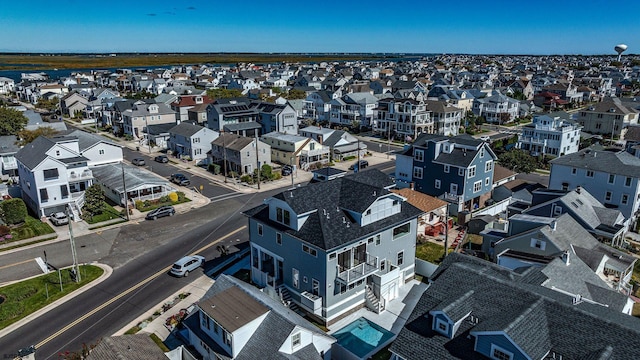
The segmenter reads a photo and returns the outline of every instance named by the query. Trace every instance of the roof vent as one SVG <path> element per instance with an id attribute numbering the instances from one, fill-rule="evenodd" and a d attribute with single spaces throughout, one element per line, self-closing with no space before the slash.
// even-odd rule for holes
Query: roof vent
<path id="1" fill-rule="evenodd" d="M 577 305 L 583 302 L 584 301 L 581 295 L 580 294 L 576 294 L 572 299 L 572 303 L 573 305 Z"/>
<path id="2" fill-rule="evenodd" d="M 615 108 L 611 108 L 610 107 L 609 112 L 614 113 L 616 111 Z"/>
<path id="3" fill-rule="evenodd" d="M 339 212 L 340 210 L 339 206 L 336 206 L 336 212 Z"/>
<path id="4" fill-rule="evenodd" d="M 375 197 L 376 195 L 377 197 L 377 192 L 374 190 L 372 195 Z"/>
<path id="5" fill-rule="evenodd" d="M 344 217 L 342 217 L 342 221 L 344 225 L 346 222 L 346 218 Z"/>
<path id="6" fill-rule="evenodd" d="M 325 215 L 326 217 L 327 213 L 326 209 L 323 209 L 323 215 Z"/>
<path id="7" fill-rule="evenodd" d="M 293 193 L 291 190 L 290 195 L 290 197 L 293 198 L 294 196 L 293 197 Z"/>

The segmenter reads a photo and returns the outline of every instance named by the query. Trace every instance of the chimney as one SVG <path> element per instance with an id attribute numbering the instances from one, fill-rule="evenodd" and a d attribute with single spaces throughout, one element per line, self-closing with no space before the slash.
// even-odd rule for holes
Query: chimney
<path id="1" fill-rule="evenodd" d="M 414 190 L 415 188 L 415 184 L 414 182 L 410 182 L 409 186 L 410 190 Z"/>
<path id="2" fill-rule="evenodd" d="M 562 260 L 566 265 L 570 265 L 570 257 L 569 252 L 568 250 L 564 252 L 562 256 Z"/>
<path id="3" fill-rule="evenodd" d="M 322 135 L 318 135 L 318 140 L 317 140 L 321 146 L 323 143 L 323 137 Z"/>
<path id="4" fill-rule="evenodd" d="M 581 186 L 577 186 L 576 188 L 576 192 L 577 194 L 581 194 Z"/>

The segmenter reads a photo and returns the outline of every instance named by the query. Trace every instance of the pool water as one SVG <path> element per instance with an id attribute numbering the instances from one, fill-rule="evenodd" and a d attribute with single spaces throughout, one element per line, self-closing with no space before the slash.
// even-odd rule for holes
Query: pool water
<path id="1" fill-rule="evenodd" d="M 344 348 L 361 358 L 363 358 L 368 354 L 389 340 L 394 334 L 363 317 L 361 317 L 333 334 L 339 344 Z"/>

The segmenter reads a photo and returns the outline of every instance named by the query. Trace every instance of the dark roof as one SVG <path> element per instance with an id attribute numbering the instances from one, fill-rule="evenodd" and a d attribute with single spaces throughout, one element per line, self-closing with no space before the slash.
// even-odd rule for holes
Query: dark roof
<path id="1" fill-rule="evenodd" d="M 261 129 L 263 127 L 258 122 L 250 121 L 246 122 L 242 122 L 230 124 L 226 124 L 222 127 L 224 131 L 234 132 L 238 131 L 247 130 Z"/>
<path id="2" fill-rule="evenodd" d="M 559 165 L 591 170 L 627 176 L 635 178 L 640 178 L 640 159 L 622 150 L 614 152 L 603 150 L 599 150 L 593 147 L 589 147 L 578 152 L 562 156 L 554 159 L 549 162 L 553 165 Z"/>
<path id="3" fill-rule="evenodd" d="M 174 127 L 176 125 L 173 123 L 166 123 L 164 124 L 156 124 L 145 126 L 146 130 L 146 133 L 153 135 L 168 134 L 170 129 Z"/>
<path id="4" fill-rule="evenodd" d="M 417 217 L 423 212 L 405 201 L 401 202 L 401 212 L 361 227 L 352 218 L 349 212 L 362 212 L 370 206 L 373 202 L 381 197 L 394 196 L 387 188 L 393 184 L 390 178 L 385 174 L 376 169 L 372 169 L 326 182 L 314 183 L 306 186 L 285 191 L 272 197 L 285 202 L 298 214 L 310 213 L 302 228 L 297 231 L 270 220 L 268 205 L 264 204 L 248 210 L 244 214 L 277 229 L 325 250 L 329 250 L 334 248 L 407 221 Z"/>
<path id="5" fill-rule="evenodd" d="M 30 170 L 32 170 L 38 165 L 45 159 L 47 158 L 46 152 L 54 146 L 55 142 L 47 138 L 40 136 L 30 143 L 26 145 L 16 153 L 14 157 Z"/>
<path id="6" fill-rule="evenodd" d="M 173 134 L 179 135 L 184 137 L 189 138 L 204 128 L 204 127 L 185 122 L 181 122 L 180 124 L 176 125 L 169 130 L 170 133 Z"/>
<path id="7" fill-rule="evenodd" d="M 95 346 L 87 357 L 86 360 L 119 360 L 123 359 L 132 360 L 166 360 L 167 357 L 157 344 L 151 338 L 147 333 L 117 336 L 105 337 Z"/>
<path id="8" fill-rule="evenodd" d="M 331 167 L 324 167 L 326 168 L 316 169 L 318 170 L 313 170 L 312 173 L 317 174 L 323 175 L 327 177 L 330 177 L 335 175 L 339 175 L 345 173 L 346 171 L 339 169 Z"/>
<path id="9" fill-rule="evenodd" d="M 640 320 L 606 307 L 586 301 L 578 301 L 574 306 L 572 297 L 544 287 L 523 282 L 524 277 L 483 260 L 467 261 L 463 258 L 469 256 L 453 253 L 448 256 L 434 275 L 432 284 L 422 295 L 390 350 L 406 359 L 486 359 L 474 350 L 475 337 L 469 335 L 486 331 L 505 332 L 530 358 L 541 359 L 548 353 L 554 353 L 568 359 L 584 359 L 603 352 L 610 346 L 616 359 L 630 359 L 640 357 Z M 445 308 L 462 297 L 471 310 L 470 315 L 477 319 L 477 324 L 466 318 L 451 340 L 431 330 L 432 318 L 428 311 Z"/>
<path id="10" fill-rule="evenodd" d="M 242 150 L 254 141 L 254 138 L 244 137 L 237 134 L 229 133 L 223 133 L 213 141 L 212 140 L 212 144 L 231 150 L 238 151 Z"/>
<path id="11" fill-rule="evenodd" d="M 92 147 L 97 144 L 102 142 L 110 144 L 116 146 L 122 146 L 116 144 L 104 137 L 84 131 L 80 130 L 75 130 L 67 135 L 75 137 L 78 139 L 78 143 L 80 152 L 82 152 Z"/>
<path id="12" fill-rule="evenodd" d="M 20 148 L 16 143 L 18 138 L 14 135 L 7 135 L 5 136 L 0 136 L 0 154 L 12 154 L 17 152 Z"/>

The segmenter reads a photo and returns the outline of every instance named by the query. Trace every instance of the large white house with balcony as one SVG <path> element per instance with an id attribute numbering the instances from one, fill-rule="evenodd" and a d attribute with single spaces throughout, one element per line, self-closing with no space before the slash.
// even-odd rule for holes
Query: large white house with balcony
<path id="1" fill-rule="evenodd" d="M 423 133 L 431 134 L 435 132 L 436 127 L 430 111 L 420 93 L 415 99 L 407 98 L 398 99 L 394 98 L 381 99 L 376 110 L 377 115 L 372 127 L 372 131 L 385 137 L 394 137 L 404 140 L 415 139 Z"/>
<path id="2" fill-rule="evenodd" d="M 561 156 L 577 152 L 579 149 L 581 126 L 569 120 L 558 117 L 551 117 L 547 115 L 535 116 L 532 122 L 522 127 L 522 132 L 519 136 L 517 146 L 521 149 L 527 151 L 533 156 L 544 155 Z"/>
<path id="3" fill-rule="evenodd" d="M 387 175 L 377 170 L 370 170 L 332 180 L 284 191 L 265 200 L 264 204 L 243 212 L 249 219 L 252 281 L 267 293 L 293 308 L 302 310 L 319 322 L 331 324 L 356 310 L 365 306 L 376 313 L 384 312 L 388 303 L 398 297 L 399 290 L 414 274 L 417 219 L 423 212 L 407 202 L 405 198 L 388 190 L 395 186 Z"/>
<path id="4" fill-rule="evenodd" d="M 330 106 L 329 119 L 330 123 L 334 124 L 350 126 L 357 122 L 362 126 L 370 126 L 374 119 L 374 111 L 377 106 L 378 100 L 375 96 L 367 92 L 362 92 L 360 93 L 352 93 L 345 95 L 342 98 L 330 100 Z"/>
<path id="5" fill-rule="evenodd" d="M 260 140 L 271 147 L 271 161 L 283 164 L 299 166 L 305 168 L 312 165 L 321 165 L 329 162 L 330 152 L 330 148 L 313 139 L 297 135 L 286 134 L 278 132 L 271 132 L 261 136 Z"/>
<path id="6" fill-rule="evenodd" d="M 123 157 L 121 147 L 98 136 L 80 131 L 76 131 L 66 136 L 47 138 L 41 136 L 18 151 L 15 156 L 23 199 L 30 210 L 38 216 L 47 216 L 55 212 L 61 211 L 66 212 L 68 207 L 74 214 L 74 219 L 79 220 L 84 201 L 84 191 L 93 184 L 94 179 L 92 168 L 103 165 L 121 162 Z"/>
<path id="7" fill-rule="evenodd" d="M 472 110 L 475 115 L 484 117 L 487 122 L 500 124 L 513 121 L 518 116 L 519 108 L 519 102 L 497 91 L 493 95 L 483 98 L 476 98 L 474 101 Z"/>

